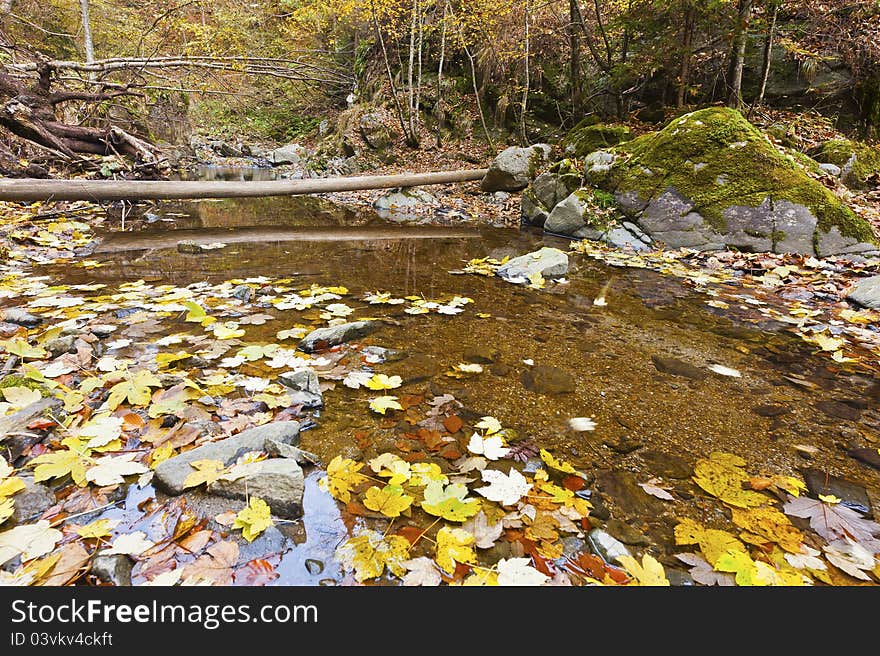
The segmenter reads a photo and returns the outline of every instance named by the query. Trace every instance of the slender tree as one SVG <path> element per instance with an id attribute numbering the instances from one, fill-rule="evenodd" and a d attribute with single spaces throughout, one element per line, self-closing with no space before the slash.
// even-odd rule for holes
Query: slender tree
<path id="1" fill-rule="evenodd" d="M 752 12 L 753 0 L 738 0 L 735 37 L 731 54 L 731 77 L 728 82 L 729 92 L 727 103 L 730 108 L 740 109 L 742 105 L 742 79 L 749 26 Z"/>
<path id="2" fill-rule="evenodd" d="M 95 60 L 94 50 L 89 9 L 89 0 L 80 0 L 80 8 L 83 33 L 85 56 L 85 61 L 89 63 Z"/>
<path id="3" fill-rule="evenodd" d="M 771 13 L 764 43 L 761 76 L 761 81 L 758 95 L 756 99 L 755 104 L 759 106 L 763 103 L 771 66 L 772 50 L 777 18 L 781 0 L 770 0 L 770 11 Z"/>

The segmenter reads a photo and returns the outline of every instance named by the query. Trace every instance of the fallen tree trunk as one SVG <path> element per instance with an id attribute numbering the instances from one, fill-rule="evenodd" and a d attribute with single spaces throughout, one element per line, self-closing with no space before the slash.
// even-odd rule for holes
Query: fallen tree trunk
<path id="1" fill-rule="evenodd" d="M 79 200 L 100 201 L 229 198 L 300 195 L 347 191 L 405 187 L 473 181 L 483 179 L 488 169 L 473 169 L 415 174 L 411 173 L 391 175 L 361 176 L 250 182 L 228 181 L 153 181 L 95 180 L 0 179 L 0 201 L 60 201 Z"/>
<path id="2" fill-rule="evenodd" d="M 18 136 L 41 146 L 63 158 L 73 159 L 82 154 L 110 155 L 115 154 L 127 156 L 139 162 L 155 163 L 158 159 L 153 146 L 115 127 L 106 129 L 61 123 L 56 116 L 56 108 L 59 104 L 73 100 L 99 101 L 122 95 L 131 95 L 130 91 L 122 90 L 96 94 L 61 91 L 52 93 L 49 89 L 51 81 L 51 71 L 47 71 L 33 88 L 27 90 L 16 78 L 0 72 L 0 126 Z"/>

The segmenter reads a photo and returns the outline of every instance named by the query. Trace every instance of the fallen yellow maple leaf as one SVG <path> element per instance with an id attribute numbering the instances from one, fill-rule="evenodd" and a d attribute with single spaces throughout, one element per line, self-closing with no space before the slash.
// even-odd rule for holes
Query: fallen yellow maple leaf
<path id="1" fill-rule="evenodd" d="M 247 506 L 238 513 L 232 526 L 234 528 L 241 528 L 243 537 L 249 542 L 251 542 L 268 528 L 274 525 L 269 506 L 263 499 L 256 497 L 251 497 Z"/>
<path id="2" fill-rule="evenodd" d="M 636 581 L 642 586 L 670 586 L 670 583 L 666 577 L 664 568 L 661 563 L 648 554 L 643 554 L 641 564 L 632 556 L 624 555 L 618 556 L 617 560 Z"/>
<path id="3" fill-rule="evenodd" d="M 475 541 L 475 537 L 467 531 L 461 528 L 452 528 L 445 526 L 438 531 L 436 538 L 436 553 L 435 560 L 442 569 L 451 574 L 455 571 L 455 562 L 466 563 L 476 563 L 476 555 L 473 545 Z"/>

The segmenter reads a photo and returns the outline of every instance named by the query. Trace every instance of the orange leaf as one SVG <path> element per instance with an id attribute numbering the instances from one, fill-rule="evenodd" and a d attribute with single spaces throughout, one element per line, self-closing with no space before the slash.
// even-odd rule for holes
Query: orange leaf
<path id="1" fill-rule="evenodd" d="M 749 480 L 749 484 L 752 489 L 759 491 L 764 490 L 773 485 L 773 481 L 771 479 L 762 477 L 751 477 Z"/>
<path id="2" fill-rule="evenodd" d="M 25 426 L 30 430 L 41 430 L 50 428 L 56 425 L 56 421 L 46 418 L 39 418 L 29 423 Z"/>
<path id="3" fill-rule="evenodd" d="M 262 586 L 273 581 L 279 577 L 274 567 L 268 560 L 262 559 L 255 559 L 248 562 L 234 573 L 234 583 L 247 586 Z"/>
<path id="4" fill-rule="evenodd" d="M 367 431 L 358 430 L 353 432 L 353 436 L 356 441 L 358 446 L 362 451 L 367 449 L 371 444 L 372 441 Z"/>
<path id="5" fill-rule="evenodd" d="M 398 400 L 404 410 L 408 409 L 410 407 L 419 405 L 424 402 L 424 396 L 419 394 L 402 394 Z"/>
<path id="6" fill-rule="evenodd" d="M 456 433 L 461 429 L 463 425 L 463 421 L 456 415 L 450 415 L 443 420 L 443 424 L 446 429 L 449 433 Z"/>
<path id="7" fill-rule="evenodd" d="M 450 460 L 455 460 L 459 459 L 462 455 L 457 443 L 449 443 L 442 449 L 438 453 L 439 456 Z"/>

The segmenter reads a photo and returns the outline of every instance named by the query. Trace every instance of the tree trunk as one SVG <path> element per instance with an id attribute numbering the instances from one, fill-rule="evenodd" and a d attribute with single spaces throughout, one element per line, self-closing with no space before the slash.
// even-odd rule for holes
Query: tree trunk
<path id="1" fill-rule="evenodd" d="M 684 26 L 684 32 L 682 40 L 682 57 L 678 84 L 677 101 L 677 106 L 679 109 L 684 106 L 687 95 L 687 90 L 689 83 L 689 76 L 693 35 L 696 18 L 696 7 L 689 1 Z"/>
<path id="2" fill-rule="evenodd" d="M 439 58 L 437 82 L 437 102 L 435 110 L 437 122 L 436 144 L 439 149 L 442 144 L 442 133 L 445 122 L 445 109 L 443 104 L 442 85 L 442 77 L 445 58 L 446 46 L 447 18 L 449 6 L 449 0 L 445 0 L 442 21 L 440 51 Z"/>
<path id="3" fill-rule="evenodd" d="M 582 91 L 580 57 L 580 35 L 578 0 L 569 0 L 569 23 L 568 27 L 570 52 L 570 98 L 573 118 L 576 123 L 582 101 Z"/>
<path id="4" fill-rule="evenodd" d="M 525 9 L 525 19 L 524 24 L 525 32 L 524 37 L 525 41 L 524 45 L 525 49 L 524 58 L 524 88 L 521 101 L 520 114 L 520 136 L 522 146 L 527 146 L 529 141 L 528 138 L 526 124 L 526 119 L 528 96 L 530 84 L 530 69 L 529 65 L 530 53 L 530 11 L 529 0 L 526 0 Z"/>
<path id="5" fill-rule="evenodd" d="M 0 200 L 42 201 L 79 200 L 105 201 L 151 199 L 230 198 L 301 195 L 358 190 L 380 189 L 452 183 L 481 180 L 489 169 L 478 169 L 371 176 L 360 176 L 244 182 L 232 181 L 192 181 L 68 180 L 0 179 Z"/>
<path id="6" fill-rule="evenodd" d="M 85 60 L 88 63 L 95 60 L 93 43 L 89 11 L 89 0 L 80 0 L 81 14 L 81 19 L 82 23 L 84 40 Z"/>
<path id="7" fill-rule="evenodd" d="M 753 0 L 738 0 L 737 11 L 737 22 L 732 57 L 732 74 L 729 84 L 729 94 L 727 102 L 727 106 L 739 110 L 742 106 L 742 78 L 749 26 L 751 15 Z"/>
<path id="8" fill-rule="evenodd" d="M 776 24 L 780 1 L 778 0 L 772 0 L 772 12 L 764 45 L 760 89 L 755 104 L 759 106 L 763 103 L 771 65 L 772 47 L 775 34 Z"/>

